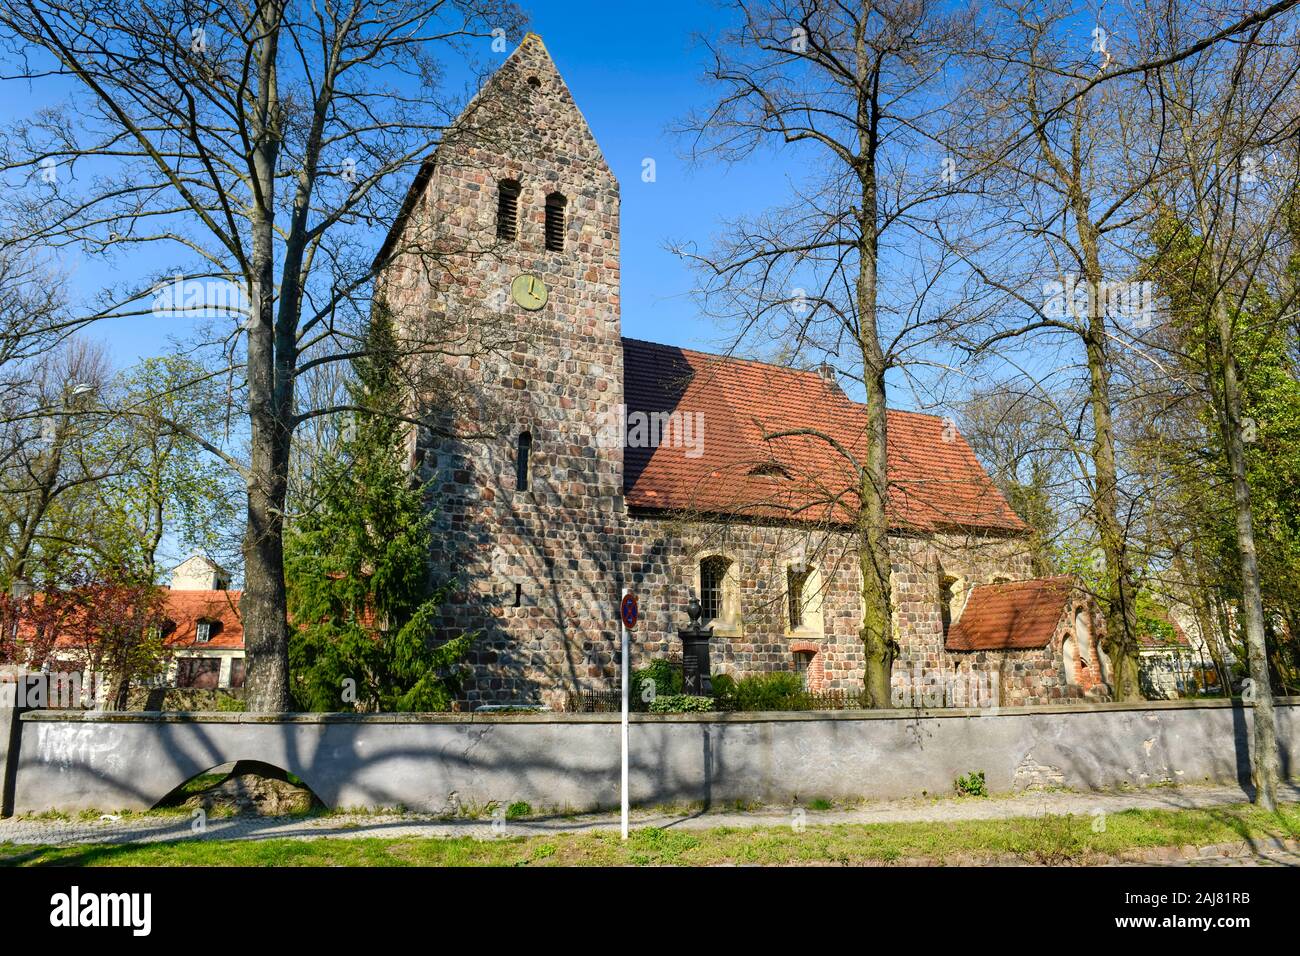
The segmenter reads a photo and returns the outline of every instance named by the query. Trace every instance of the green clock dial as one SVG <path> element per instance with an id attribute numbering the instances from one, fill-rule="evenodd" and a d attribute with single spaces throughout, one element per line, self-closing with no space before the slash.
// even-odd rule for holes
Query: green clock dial
<path id="1" fill-rule="evenodd" d="M 514 301 L 522 308 L 529 311 L 535 311 L 544 307 L 548 299 L 548 290 L 546 284 L 536 276 L 528 274 L 521 274 L 513 280 L 511 288 Z"/>

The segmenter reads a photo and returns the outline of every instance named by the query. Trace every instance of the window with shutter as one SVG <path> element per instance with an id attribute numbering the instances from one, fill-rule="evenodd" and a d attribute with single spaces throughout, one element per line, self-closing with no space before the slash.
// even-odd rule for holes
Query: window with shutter
<path id="1" fill-rule="evenodd" d="M 518 234 L 519 200 L 521 187 L 518 182 L 511 180 L 504 180 L 499 183 L 497 221 L 497 238 L 507 241 L 515 241 Z"/>
<path id="2" fill-rule="evenodd" d="M 567 200 L 562 194 L 552 193 L 546 198 L 545 221 L 545 246 L 548 251 L 563 251 L 565 237 Z"/>

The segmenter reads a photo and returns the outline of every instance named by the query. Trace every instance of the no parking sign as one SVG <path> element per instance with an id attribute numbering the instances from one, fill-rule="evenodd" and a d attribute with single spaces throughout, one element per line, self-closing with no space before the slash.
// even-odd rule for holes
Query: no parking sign
<path id="1" fill-rule="evenodd" d="M 624 626 L 630 629 L 634 629 L 638 620 L 639 611 L 638 607 L 638 603 L 635 595 L 630 592 L 623 595 L 620 606 L 620 615 Z"/>

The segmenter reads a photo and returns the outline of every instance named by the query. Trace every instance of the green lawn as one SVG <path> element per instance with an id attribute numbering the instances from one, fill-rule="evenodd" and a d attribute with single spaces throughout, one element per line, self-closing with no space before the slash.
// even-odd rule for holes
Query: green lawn
<path id="1" fill-rule="evenodd" d="M 761 864 L 868 864 L 909 860 L 968 864 L 996 858 L 1048 864 L 1099 861 L 1129 849 L 1176 846 L 1198 846 L 1266 837 L 1300 838 L 1300 806 L 1289 806 L 1272 816 L 1245 804 L 1204 810 L 1132 810 L 1107 816 L 1103 832 L 1096 832 L 1093 818 L 1070 816 L 942 823 L 809 826 L 801 833 L 789 828 L 718 828 L 701 831 L 647 828 L 634 831 L 625 845 L 615 833 L 565 834 L 481 840 L 470 838 L 326 838 L 249 841 L 188 840 L 146 845 L 98 845 L 69 847 L 0 845 L 0 865 L 187 866 L 220 865 L 253 866 L 554 866 Z"/>

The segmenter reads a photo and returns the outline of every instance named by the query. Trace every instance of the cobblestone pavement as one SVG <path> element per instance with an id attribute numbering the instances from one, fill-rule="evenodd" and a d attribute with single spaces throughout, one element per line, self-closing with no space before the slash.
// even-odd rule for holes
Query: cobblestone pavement
<path id="1" fill-rule="evenodd" d="M 394 812 L 385 814 L 330 814 L 321 816 L 268 818 L 245 817 L 209 818 L 203 831 L 197 831 L 198 822 L 185 813 L 128 814 L 89 819 L 14 818 L 0 821 L 0 841 L 15 844 L 59 844 L 151 842 L 193 838 L 229 840 L 389 837 L 393 838 L 466 836 L 479 839 L 618 829 L 618 814 L 539 816 L 521 820 L 441 818 L 423 814 Z M 1087 816 L 1131 809 L 1207 808 L 1245 802 L 1249 796 L 1238 787 L 1180 787 L 1102 793 L 1040 792 L 989 798 L 957 798 L 872 802 L 820 811 L 802 808 L 803 822 L 809 825 L 854 823 L 937 822 L 1071 814 Z M 795 819 L 793 807 L 766 807 L 750 810 L 718 808 L 707 811 L 636 810 L 632 815 L 632 826 L 699 830 L 717 827 L 773 827 L 790 825 Z M 1251 862 L 1267 865 L 1295 865 L 1300 862 L 1299 847 L 1254 848 L 1236 844 L 1190 852 L 1194 859 L 1187 857 L 1138 861 L 1189 865 L 1222 865 L 1242 862 L 1240 852 L 1248 853 Z M 1280 797 L 1287 802 L 1300 802 L 1300 784 L 1285 784 Z"/>

